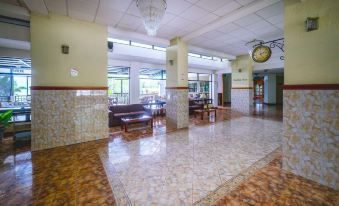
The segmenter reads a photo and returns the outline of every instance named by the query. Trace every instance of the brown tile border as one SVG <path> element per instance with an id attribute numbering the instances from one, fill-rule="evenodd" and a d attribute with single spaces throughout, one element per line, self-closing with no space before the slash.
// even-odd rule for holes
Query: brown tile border
<path id="1" fill-rule="evenodd" d="M 283 88 L 285 90 L 339 90 L 339 84 L 303 84 L 299 85 L 284 85 Z"/>
<path id="2" fill-rule="evenodd" d="M 205 197 L 200 200 L 192 204 L 195 206 L 205 206 L 214 205 L 226 195 L 237 187 L 244 181 L 264 167 L 269 163 L 279 156 L 281 153 L 281 147 L 279 147 L 273 151 L 265 156 L 265 157 L 259 160 L 246 169 L 241 172 L 237 175 L 231 179 L 227 181 L 211 192 Z"/>
<path id="3" fill-rule="evenodd" d="M 104 86 L 30 86 L 31 90 L 108 90 L 108 87 Z"/>

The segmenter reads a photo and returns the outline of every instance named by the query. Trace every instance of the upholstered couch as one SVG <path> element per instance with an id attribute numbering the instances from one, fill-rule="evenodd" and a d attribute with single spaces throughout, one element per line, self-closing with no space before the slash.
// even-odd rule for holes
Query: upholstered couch
<path id="1" fill-rule="evenodd" d="M 199 102 L 193 100 L 189 100 L 189 114 L 194 114 L 194 110 L 201 109 L 205 108 L 204 107 L 204 104 L 200 103 L 197 103 Z"/>
<path id="2" fill-rule="evenodd" d="M 108 118 L 109 116 L 109 127 L 112 127 L 121 125 L 121 118 L 123 117 L 132 116 L 136 116 L 146 114 L 151 115 L 151 111 L 140 104 L 130 104 L 128 105 L 118 105 L 110 106 L 109 109 Z"/>

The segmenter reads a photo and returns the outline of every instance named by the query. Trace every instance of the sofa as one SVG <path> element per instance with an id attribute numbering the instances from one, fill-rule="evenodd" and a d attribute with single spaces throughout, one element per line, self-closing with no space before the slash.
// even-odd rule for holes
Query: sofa
<path id="1" fill-rule="evenodd" d="M 194 110 L 201 109 L 205 108 L 204 107 L 204 104 L 202 103 L 200 103 L 194 100 L 189 100 L 189 112 L 190 116 L 192 114 L 194 114 Z"/>
<path id="2" fill-rule="evenodd" d="M 152 114 L 150 110 L 146 108 L 141 104 L 131 104 L 127 105 L 117 105 L 109 106 L 109 110 L 108 114 L 109 120 L 109 127 L 112 127 L 121 125 L 121 118 L 124 117 L 137 116 L 145 114 L 151 115 Z"/>

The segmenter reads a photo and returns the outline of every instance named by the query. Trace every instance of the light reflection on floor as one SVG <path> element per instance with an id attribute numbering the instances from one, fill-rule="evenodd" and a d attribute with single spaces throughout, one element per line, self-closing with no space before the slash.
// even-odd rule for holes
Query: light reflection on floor
<path id="1" fill-rule="evenodd" d="M 108 172 L 107 176 L 118 177 L 120 180 L 112 180 L 112 182 L 120 181 L 124 188 L 115 188 L 116 190 L 123 189 L 128 193 L 126 197 L 134 205 L 146 205 L 150 204 L 161 205 L 189 205 L 199 200 L 225 182 L 238 174 L 279 147 L 280 143 L 282 127 L 282 123 L 274 121 L 256 119 L 247 117 L 243 117 L 227 122 L 220 122 L 215 124 L 178 131 L 158 136 L 142 139 L 124 144 L 111 145 L 108 155 L 104 149 L 101 155 L 104 165 L 111 164 L 117 174 L 111 174 Z M 261 128 L 254 135 L 253 128 Z M 114 193 L 123 193 L 119 191 L 114 191 Z"/>

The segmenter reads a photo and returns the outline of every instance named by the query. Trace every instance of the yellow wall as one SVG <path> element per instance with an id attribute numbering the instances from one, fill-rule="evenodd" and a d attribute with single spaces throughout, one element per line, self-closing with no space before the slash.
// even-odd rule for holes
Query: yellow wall
<path id="1" fill-rule="evenodd" d="M 285 66 L 284 70 L 285 74 L 285 84 L 330 84 L 339 83 L 339 0 L 308 0 L 304 2 L 293 0 L 285 0 L 285 26 L 284 30 L 285 40 Z M 306 32 L 304 23 L 307 17 L 319 17 L 319 29 L 311 32 Z"/>
<path id="2" fill-rule="evenodd" d="M 30 22 L 31 26 L 31 47 L 32 69 L 32 86 L 107 86 L 107 30 L 104 26 L 77 20 L 62 16 L 52 14 L 48 16 L 42 16 L 32 13 Z M 69 54 L 61 54 L 61 46 L 64 44 L 70 45 Z M 79 72 L 78 77 L 71 77 L 70 72 L 70 68 L 76 68 Z"/>
<path id="3" fill-rule="evenodd" d="M 240 87 L 245 88 L 249 87 L 253 87 L 252 70 L 253 72 L 253 61 L 250 57 L 249 55 L 244 55 L 240 56 L 237 56 L 235 60 L 233 60 L 231 64 L 232 72 L 232 88 Z M 241 72 L 239 72 L 239 69 L 241 69 Z"/>
<path id="4" fill-rule="evenodd" d="M 187 87 L 188 85 L 188 55 L 187 44 L 177 37 L 171 40 L 171 44 L 168 48 L 167 46 L 166 55 L 166 69 L 167 75 L 166 86 L 169 87 Z M 170 65 L 170 64 L 169 60 L 173 60 L 173 65 Z"/>

